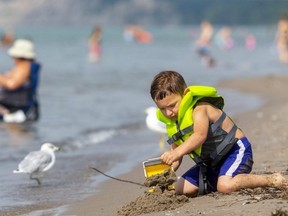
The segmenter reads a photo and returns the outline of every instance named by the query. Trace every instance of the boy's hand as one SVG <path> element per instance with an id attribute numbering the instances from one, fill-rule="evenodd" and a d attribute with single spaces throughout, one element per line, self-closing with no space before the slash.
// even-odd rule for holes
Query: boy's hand
<path id="1" fill-rule="evenodd" d="M 168 151 L 162 154 L 161 157 L 162 161 L 170 166 L 172 165 L 172 163 L 180 159 L 179 155 L 176 154 L 178 153 L 174 150 L 170 151 Z"/>

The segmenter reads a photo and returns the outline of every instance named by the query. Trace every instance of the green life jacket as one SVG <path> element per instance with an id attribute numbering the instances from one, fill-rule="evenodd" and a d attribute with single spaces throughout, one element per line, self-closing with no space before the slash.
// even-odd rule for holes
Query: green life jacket
<path id="1" fill-rule="evenodd" d="M 157 116 L 160 121 L 165 123 L 168 136 L 168 143 L 170 144 L 174 143 L 177 145 L 181 145 L 193 132 L 193 120 L 192 115 L 193 109 L 196 103 L 200 101 L 207 102 L 215 106 L 220 109 L 223 109 L 224 105 L 224 100 L 222 96 L 217 94 L 217 90 L 213 87 L 207 86 L 189 86 L 189 91 L 183 97 L 179 107 L 178 114 L 178 120 L 174 121 L 164 116 L 158 108 L 157 112 Z M 193 151 L 198 155 L 199 157 L 201 153 L 202 146 L 201 146 Z M 194 157 L 194 153 L 190 153 L 189 156 L 193 159 Z"/>

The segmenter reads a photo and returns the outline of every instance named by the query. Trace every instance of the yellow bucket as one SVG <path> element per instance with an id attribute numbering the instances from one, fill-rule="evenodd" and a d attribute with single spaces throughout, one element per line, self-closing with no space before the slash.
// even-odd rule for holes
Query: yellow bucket
<path id="1" fill-rule="evenodd" d="M 148 160 L 143 162 L 143 166 L 144 172 L 145 177 L 148 178 L 154 175 L 163 173 L 166 170 L 171 168 L 170 166 L 162 162 L 161 158 L 151 158 L 153 159 L 148 159 Z"/>

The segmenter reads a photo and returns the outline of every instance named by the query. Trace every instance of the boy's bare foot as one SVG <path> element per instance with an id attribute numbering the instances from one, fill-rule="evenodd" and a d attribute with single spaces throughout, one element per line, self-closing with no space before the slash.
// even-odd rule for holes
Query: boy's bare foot
<path id="1" fill-rule="evenodd" d="M 271 175 L 270 178 L 270 183 L 272 187 L 279 188 L 283 188 L 288 189 L 288 181 L 282 174 L 278 173 L 275 173 Z"/>

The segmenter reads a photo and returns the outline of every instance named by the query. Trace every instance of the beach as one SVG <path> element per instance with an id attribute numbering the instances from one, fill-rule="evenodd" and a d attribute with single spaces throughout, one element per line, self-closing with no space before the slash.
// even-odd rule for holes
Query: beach
<path id="1" fill-rule="evenodd" d="M 205 85 L 216 86 L 226 101 L 225 110 L 245 132 L 253 144 L 255 161 L 254 172 L 263 173 L 277 171 L 285 172 L 287 161 L 283 155 L 286 151 L 284 145 L 287 139 L 286 128 L 286 85 L 287 65 L 279 63 L 273 45 L 275 26 L 240 26 L 233 28 L 237 46 L 230 50 L 221 50 L 216 45 L 212 45 L 212 53 L 217 55 L 217 67 L 208 68 L 202 65 L 192 46 L 193 39 L 187 32 L 192 29 L 187 26 L 151 28 L 156 40 L 149 44 L 128 43 L 122 39 L 122 27 L 105 27 L 103 34 L 103 58 L 97 63 L 89 62 L 87 50 L 87 36 L 90 32 L 92 26 L 76 26 L 70 27 L 56 26 L 34 27 L 24 26 L 16 32 L 19 37 L 31 34 L 35 42 L 38 58 L 42 65 L 39 95 L 41 102 L 41 117 L 39 121 L 26 124 L 0 124 L 1 149 L 0 156 L 1 165 L 0 172 L 0 216 L 19 216 L 116 215 L 118 210 L 145 194 L 147 187 L 121 181 L 121 179 L 143 184 L 145 180 L 142 161 L 161 155 L 162 150 L 159 145 L 159 135 L 145 126 L 145 108 L 155 105 L 149 95 L 150 82 L 154 75 L 162 70 L 176 70 L 183 75 L 188 85 Z M 43 142 L 51 142 L 61 147 L 62 151 L 57 152 L 55 166 L 43 175 L 43 185 L 39 187 L 25 175 L 17 175 L 13 173 L 20 161 L 31 151 L 38 150 Z M 183 214 L 192 215 L 207 211 L 206 203 L 217 206 L 215 199 L 225 199 L 233 203 L 229 209 L 248 201 L 242 195 L 212 195 L 191 199 L 181 207 L 171 212 L 158 210 L 149 214 L 170 215 Z M 242 43 L 247 32 L 253 32 L 257 38 L 257 49 L 249 52 Z M 2 60 L 1 71 L 9 70 L 11 61 L 3 49 L 0 55 Z M 179 176 L 194 164 L 187 156 L 177 174 Z M 94 167 L 119 180 L 112 179 L 90 168 Z M 199 27 L 195 26 L 191 28 L 197 33 Z M 267 152 L 267 146 L 273 143 Z M 151 198 L 152 202 L 159 199 Z M 259 147 L 265 145 L 265 150 Z"/>
<path id="2" fill-rule="evenodd" d="M 262 77 L 223 80 L 217 84 L 217 87 L 227 89 L 232 88 L 247 93 L 256 94 L 262 97 L 264 101 L 263 105 L 259 108 L 238 114 L 232 117 L 238 126 L 242 128 L 250 140 L 254 150 L 254 164 L 253 173 L 264 174 L 269 174 L 273 172 L 281 172 L 288 179 L 287 154 L 288 128 L 287 124 L 288 118 L 288 105 L 286 93 L 288 89 L 288 76 L 284 75 L 271 75 Z M 107 216 L 118 215 L 118 211 L 125 206 L 140 197 L 144 195 L 148 188 L 133 183 L 139 183 L 143 184 L 145 180 L 142 164 L 138 163 L 130 172 L 118 176 L 114 179 L 104 176 L 105 180 L 97 186 L 97 190 L 91 186 L 90 190 L 94 191 L 92 195 L 83 199 L 72 201 L 64 199 L 57 202 L 50 202 L 32 205 L 25 205 L 21 207 L 1 211 L 1 216 L 34 216 L 38 215 L 61 216 Z M 172 210 L 158 211 L 142 214 L 146 216 L 179 215 L 183 216 L 200 215 L 281 215 L 287 215 L 287 208 L 288 204 L 287 191 L 285 192 L 269 188 L 264 190 L 256 189 L 237 192 L 227 195 L 216 193 L 190 199 L 188 203 L 183 203 L 183 206 Z M 194 163 L 186 156 L 183 161 L 182 165 L 176 174 L 180 175 Z M 86 171 L 91 175 L 95 175 L 95 170 L 91 169 Z M 80 191 L 85 189 L 80 187 Z M 123 182 L 127 180 L 131 182 Z"/>
<path id="3" fill-rule="evenodd" d="M 254 164 L 253 173 L 266 174 L 274 172 L 280 172 L 288 178 L 287 150 L 288 134 L 288 104 L 286 92 L 288 91 L 288 76 L 283 75 L 232 79 L 223 80 L 218 83 L 216 87 L 237 89 L 242 92 L 256 94 L 263 98 L 264 104 L 260 108 L 246 112 L 240 113 L 232 117 L 238 126 L 243 130 L 251 142 L 254 150 Z M 218 193 L 208 195 L 191 199 L 181 207 L 174 210 L 169 210 L 158 212 L 152 212 L 144 215 L 150 216 L 171 215 L 259 215 L 272 215 L 272 211 L 276 215 L 287 215 L 288 200 L 287 195 L 283 197 L 279 196 L 279 191 L 272 190 L 271 191 L 254 190 L 243 192 L 236 192 L 229 195 L 225 195 Z M 143 195 L 147 188 L 132 184 L 111 179 L 101 184 L 101 190 L 97 192 L 92 196 L 80 201 L 70 204 L 65 212 L 60 215 L 70 216 L 74 215 L 81 216 L 106 216 L 117 215 L 118 210 L 138 197 Z M 140 163 L 134 170 L 117 178 L 143 183 L 145 180 L 142 166 Z M 185 158 L 181 168 L 177 171 L 177 175 L 181 175 L 182 172 L 191 165 L 191 162 Z"/>

